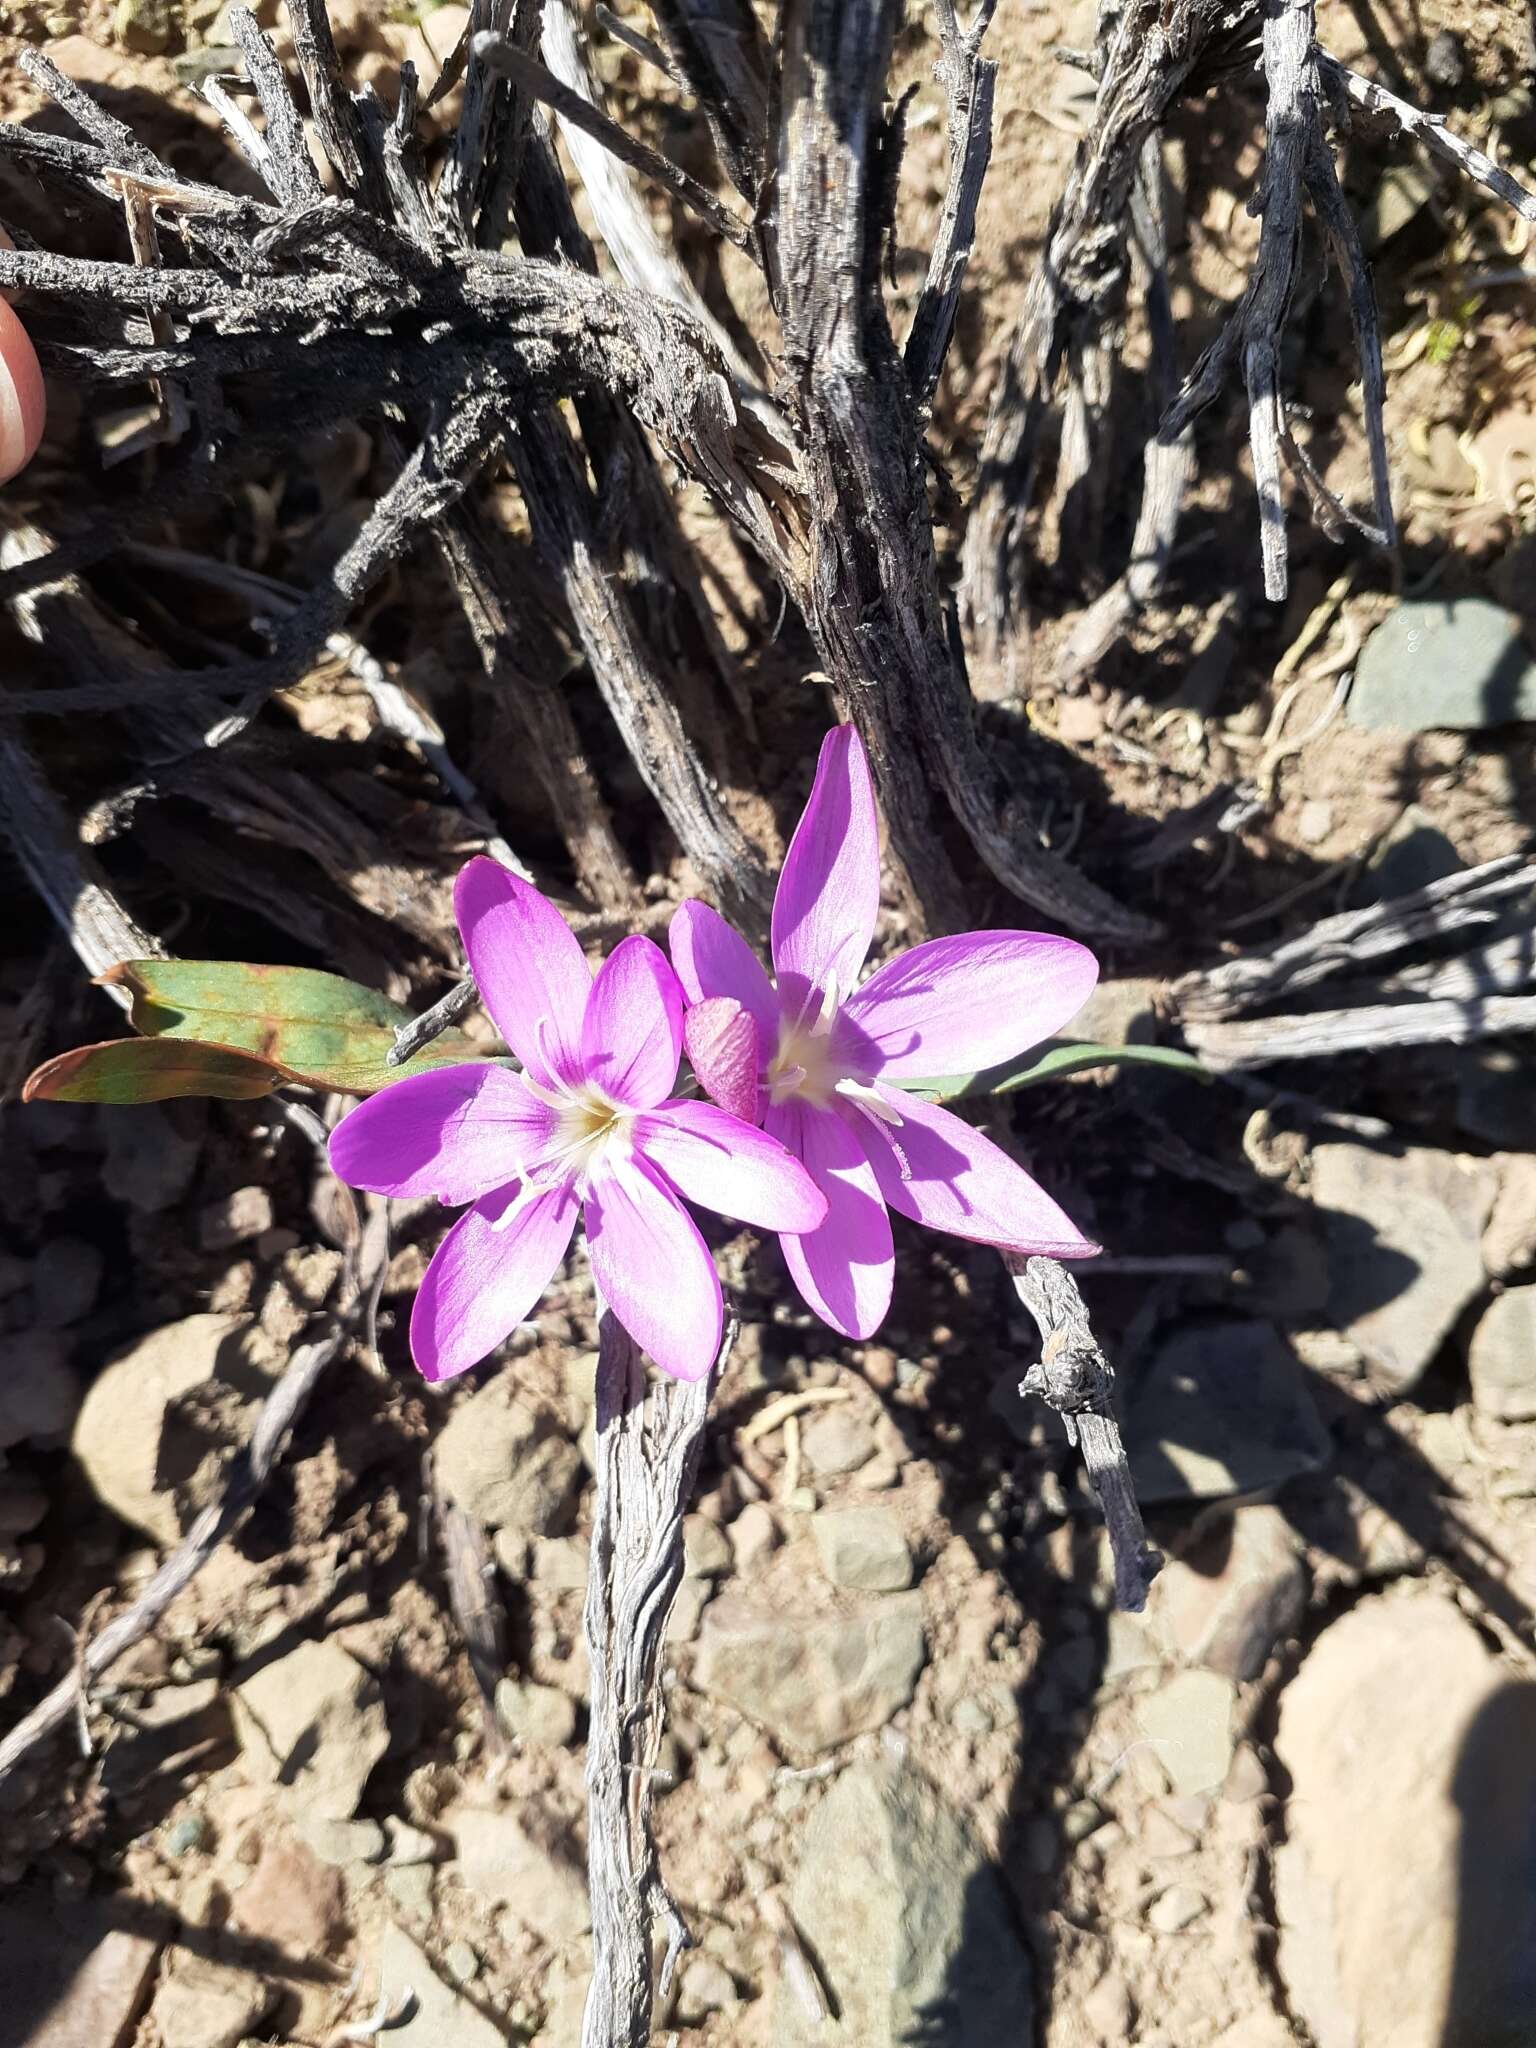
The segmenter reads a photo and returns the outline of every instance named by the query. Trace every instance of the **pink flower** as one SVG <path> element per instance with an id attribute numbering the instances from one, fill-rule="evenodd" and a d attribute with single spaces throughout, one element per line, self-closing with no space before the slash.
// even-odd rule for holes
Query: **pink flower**
<path id="1" fill-rule="evenodd" d="M 684 1028 L 689 1057 L 709 1094 L 744 1108 L 756 1082 L 756 1115 L 804 1164 L 829 1204 L 820 1226 L 780 1236 L 791 1274 L 805 1299 L 830 1326 L 855 1339 L 873 1334 L 889 1307 L 894 1270 L 889 1208 L 949 1234 L 1020 1251 L 1081 1258 L 1097 1250 L 1026 1172 L 962 1119 L 891 1084 L 986 1069 L 1016 1056 L 1060 1028 L 1081 1007 L 1098 974 L 1089 950 L 1066 938 L 1019 931 L 979 932 L 919 944 L 856 986 L 880 906 L 877 817 L 866 756 L 854 729 L 842 725 L 823 743 L 813 790 L 786 857 L 772 914 L 773 984 L 743 939 L 708 906 L 694 900 L 681 905 L 670 925 L 671 956 L 692 1004 Z"/>
<path id="2" fill-rule="evenodd" d="M 359 1104 L 338 1124 L 329 1143 L 332 1166 L 343 1181 L 383 1194 L 471 1205 L 446 1236 L 425 1273 L 411 1319 L 412 1356 L 429 1382 L 453 1377 L 481 1359 L 529 1315 L 568 1249 L 580 1210 L 596 1284 L 620 1322 L 663 1370 L 683 1380 L 703 1377 L 718 1351 L 723 1299 L 711 1255 L 679 1195 L 771 1230 L 814 1230 L 827 1207 L 805 1170 L 776 1140 L 711 1103 L 668 1099 L 679 1065 L 684 998 L 674 972 L 653 942 L 639 935 L 622 941 L 594 978 L 575 936 L 548 899 L 488 858 L 469 862 L 455 885 L 455 912 L 483 1002 L 524 1072 L 484 1062 L 455 1066 L 401 1081 Z"/>

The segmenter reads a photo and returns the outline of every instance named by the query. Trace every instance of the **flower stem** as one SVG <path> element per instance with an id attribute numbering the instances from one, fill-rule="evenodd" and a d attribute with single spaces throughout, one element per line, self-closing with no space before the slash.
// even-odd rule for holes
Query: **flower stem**
<path id="1" fill-rule="evenodd" d="M 599 1298 L 599 1354 L 596 1379 L 597 1475 L 584 1632 L 590 1663 L 590 1720 L 587 1761 L 589 1882 L 593 1925 L 593 1976 L 583 2016 L 582 2048 L 647 2048 L 655 1996 L 665 1996 L 676 1959 L 691 1939 L 660 1875 L 649 1819 L 661 1725 L 660 1675 L 666 1628 L 683 1569 L 682 1520 L 693 1489 L 711 1391 L 735 1333 L 730 1324 L 713 1368 L 703 1380 L 690 1384 L 658 1377 L 648 1397 L 641 1352 Z M 668 1946 L 658 1985 L 652 1986 L 651 1931 L 658 1918 L 666 1925 Z"/>

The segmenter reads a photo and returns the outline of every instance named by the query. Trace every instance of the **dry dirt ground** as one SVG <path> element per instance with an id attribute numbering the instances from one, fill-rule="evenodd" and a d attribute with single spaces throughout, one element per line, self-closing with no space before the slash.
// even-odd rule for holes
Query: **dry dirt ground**
<path id="1" fill-rule="evenodd" d="M 1059 1427 L 1016 1396 L 1032 1337 L 995 1256 L 904 1232 L 892 1319 L 874 1344 L 843 1346 L 792 1303 L 772 1247 L 717 1235 L 743 1326 L 715 1405 L 671 1638 L 657 1822 L 663 1870 L 695 1939 L 663 2023 L 680 2043 L 1089 2048 L 1524 2048 L 1536 2042 L 1536 1122 L 1528 1044 L 1337 1060 L 1298 1081 L 1344 1122 L 1155 1073 L 1088 1079 L 1020 1098 L 1011 1133 L 1109 1255 L 1082 1284 L 1124 1380 L 1133 1463 L 1166 1566 L 1144 1617 L 1114 1614 L 1095 1509 Z M 39 2048 L 213 2048 L 374 2038 L 414 2048 L 576 2043 L 584 1970 L 581 1602 L 590 1508 L 592 1301 L 575 1262 L 501 1361 L 440 1394 L 411 1373 L 403 1326 L 440 1218 L 398 1203 L 373 1340 L 335 1366 L 251 1521 L 92 1698 L 87 1722 L 0 1786 L 0 2039 Z M 1291 603 L 1263 606 L 1238 405 L 1202 426 L 1199 495 L 1166 599 L 1082 685 L 1055 688 L 1051 658 L 1094 585 L 1075 564 L 1041 571 L 1029 703 L 999 701 L 1071 747 L 1077 800 L 1061 822 L 1102 874 L 1171 812 L 1230 782 L 1260 798 L 1243 832 L 1189 847 L 1144 885 L 1173 933 L 1164 956 L 1109 963 L 1092 1035 L 1152 1035 L 1161 979 L 1349 904 L 1532 844 L 1531 729 L 1375 731 L 1349 719 L 1339 682 L 1400 595 L 1479 596 L 1536 617 L 1536 371 L 1523 224 L 1410 160 L 1351 145 L 1346 184 L 1375 239 L 1403 549 L 1388 560 L 1295 523 Z M 0 1726 L 21 1717 L 211 1495 L 257 1399 L 335 1289 L 351 1219 L 302 1140 L 264 1105 L 21 1109 L 15 1085 L 36 1059 L 112 1027 L 42 911 L 8 869 L 0 1331 Z M 338 663 L 283 694 L 281 765 L 239 793 L 190 787 L 100 842 L 134 914 L 183 953 L 322 962 L 423 1001 L 455 965 L 446 885 L 476 836 Z M 999 354 L 1085 111 L 1086 80 L 1049 51 L 1091 42 L 1091 8 L 1015 1 L 999 13 L 997 136 L 968 299 L 933 434 L 944 483 L 965 503 Z M 12 60 L 28 41 L 205 169 L 224 146 L 177 81 L 219 33 L 216 7 L 138 0 L 108 8 L 0 6 L 0 113 L 31 118 L 38 101 Z M 1525 23 L 1451 4 L 1324 14 L 1337 52 L 1418 90 L 1519 168 L 1536 154 Z M 558 843 L 466 680 L 474 663 L 430 564 L 408 564 L 356 629 L 439 714 L 507 836 L 559 883 Z M 295 578 L 356 519 L 376 453 L 362 428 L 166 531 L 165 540 Z M 1183 109 L 1171 138 L 1189 183 L 1173 285 L 1189 361 L 1244 276 L 1256 99 Z M 1288 371 L 1329 484 L 1359 502 L 1365 477 L 1343 308 L 1311 256 Z M 795 813 L 823 717 L 793 638 L 746 679 L 771 718 L 742 814 L 768 839 Z M 434 1489 L 483 1529 L 507 1635 L 507 1674 L 487 1719 L 448 1603 Z M 899 242 L 926 249 L 942 170 L 942 112 L 919 29 L 900 58 L 914 102 Z M 336 17 L 359 76 L 447 53 L 463 11 L 389 15 L 356 3 Z M 48 523 L 108 428 L 60 394 L 46 451 L 0 508 Z M 47 765 L 84 809 L 113 787 L 109 741 L 53 731 Z M 689 882 L 658 828 L 625 826 L 659 924 Z M 38 236 L 87 249 L 100 223 L 49 218 L 35 190 L 0 188 L 0 216 Z M 98 600 L 153 633 L 158 600 L 107 567 Z M 1441 29 L 1460 37 L 1461 83 L 1426 83 L 1426 51 Z M 609 82 L 633 110 L 639 74 L 613 50 Z M 680 153 L 698 143 L 665 109 L 653 116 Z"/>

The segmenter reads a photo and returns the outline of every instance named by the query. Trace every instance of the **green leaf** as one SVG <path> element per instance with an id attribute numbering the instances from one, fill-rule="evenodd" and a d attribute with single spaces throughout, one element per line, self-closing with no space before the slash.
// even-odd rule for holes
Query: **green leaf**
<path id="1" fill-rule="evenodd" d="M 22 1101 L 88 1102 L 110 1104 L 141 1104 L 188 1096 L 209 1096 L 227 1099 L 253 1099 L 267 1095 L 286 1078 L 269 1062 L 233 1047 L 174 1040 L 137 1038 L 105 1042 L 65 1052 L 39 1066 L 24 1083 Z"/>
<path id="2" fill-rule="evenodd" d="M 188 1041 L 242 1050 L 269 1064 L 283 1079 L 365 1096 L 403 1078 L 482 1057 L 462 1032 L 448 1031 L 406 1063 L 394 1068 L 385 1063 L 399 1029 L 410 1020 L 410 1012 L 372 989 L 320 970 L 233 962 L 139 960 L 120 963 L 100 979 L 130 990 L 132 1025 L 150 1039 Z"/>
<path id="3" fill-rule="evenodd" d="M 1014 1061 L 973 1074 L 903 1081 L 898 1086 L 932 1101 L 945 1102 L 967 1097 L 1005 1094 L 1090 1069 L 1120 1065 L 1142 1065 L 1159 1067 L 1209 1081 L 1210 1074 L 1193 1055 L 1174 1048 L 1133 1044 L 1117 1046 L 1070 1042 L 1053 1044 L 1043 1052 L 1036 1046 Z"/>

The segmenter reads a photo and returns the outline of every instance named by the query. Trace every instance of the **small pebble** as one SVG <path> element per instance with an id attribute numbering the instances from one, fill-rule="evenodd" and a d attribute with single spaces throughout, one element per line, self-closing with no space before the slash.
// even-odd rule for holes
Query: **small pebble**
<path id="1" fill-rule="evenodd" d="M 184 1816 L 173 1824 L 167 1833 L 165 1846 L 168 1854 L 178 1857 L 206 1849 L 212 1840 L 212 1829 L 205 1815 L 199 1813 Z"/>
<path id="2" fill-rule="evenodd" d="M 204 1206 L 199 1219 L 199 1239 L 204 1250 L 224 1250 L 251 1239 L 259 1238 L 273 1226 L 273 1208 L 270 1193 L 264 1187 L 250 1186 L 235 1191 L 226 1197 Z"/>
<path id="3" fill-rule="evenodd" d="M 443 1962 L 450 1976 L 459 1984 L 465 1985 L 473 1981 L 480 1969 L 480 1959 L 474 1948 L 465 1940 L 454 1940 L 444 1951 Z"/>
<path id="4" fill-rule="evenodd" d="M 1066 1808 L 1061 1821 L 1063 1835 L 1068 1842 L 1074 1844 L 1084 1841 L 1106 1824 L 1107 1816 L 1094 1800 L 1085 1798 L 1073 1802 Z"/>
<path id="5" fill-rule="evenodd" d="M 1155 1932 L 1171 1935 L 1182 1931 L 1204 1916 L 1208 1910 L 1209 1903 L 1204 1893 L 1192 1884 L 1180 1883 L 1170 1887 L 1154 1901 L 1146 1916 L 1149 1925 Z"/>

